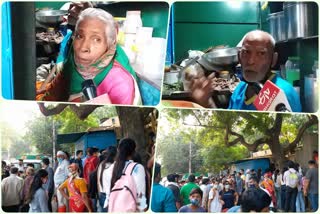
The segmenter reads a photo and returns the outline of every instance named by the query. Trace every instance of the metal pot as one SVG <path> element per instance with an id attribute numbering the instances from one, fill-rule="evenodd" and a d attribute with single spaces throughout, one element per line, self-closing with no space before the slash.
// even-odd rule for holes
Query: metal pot
<path id="1" fill-rule="evenodd" d="M 314 77 L 314 75 L 308 75 L 304 77 L 304 95 L 305 103 L 307 103 L 306 107 L 306 111 L 309 112 L 317 112 L 318 108 L 319 100 L 319 83 L 317 82 L 317 78 Z"/>
<path id="2" fill-rule="evenodd" d="M 274 38 L 276 42 L 286 40 L 286 30 L 285 32 L 286 27 L 285 26 L 284 11 L 279 12 L 270 14 L 269 14 L 267 19 L 269 23 L 270 33 Z"/>
<path id="3" fill-rule="evenodd" d="M 305 37 L 313 36 L 318 34 L 318 7 L 316 3 L 312 2 L 284 2 L 283 6 L 285 23 L 286 23 L 286 30 L 288 39 Z"/>
<path id="4" fill-rule="evenodd" d="M 36 20 L 41 23 L 43 24 L 50 25 L 57 25 L 63 22 L 63 16 L 68 14 L 68 11 L 64 10 L 41 10 L 37 12 L 36 13 Z"/>
<path id="5" fill-rule="evenodd" d="M 179 82 L 180 78 L 180 72 L 178 71 L 172 71 L 168 72 L 165 72 L 164 79 L 164 83 L 171 85 L 175 83 Z"/>
<path id="6" fill-rule="evenodd" d="M 238 63 L 238 49 L 236 48 L 223 48 L 219 49 L 215 49 L 210 52 L 207 53 L 202 56 L 205 60 L 211 64 L 221 66 L 236 64 Z"/>

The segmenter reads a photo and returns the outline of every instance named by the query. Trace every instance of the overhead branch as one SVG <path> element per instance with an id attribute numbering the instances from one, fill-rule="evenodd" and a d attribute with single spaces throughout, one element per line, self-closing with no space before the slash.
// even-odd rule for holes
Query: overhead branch
<path id="1" fill-rule="evenodd" d="M 258 146 L 262 144 L 267 144 L 269 140 L 262 138 L 255 140 L 255 142 L 251 144 L 246 142 L 245 138 L 242 135 L 231 130 L 228 131 L 229 134 L 237 137 L 237 138 L 231 141 L 227 142 L 226 143 L 227 146 L 233 146 L 239 143 L 246 147 L 249 151 L 257 151 Z"/>
<path id="2" fill-rule="evenodd" d="M 60 113 L 69 105 L 67 104 L 59 104 L 51 108 L 44 105 L 46 104 L 43 103 L 38 103 L 39 108 L 41 112 L 44 116 L 52 116 Z"/>
<path id="3" fill-rule="evenodd" d="M 48 107 L 43 103 L 38 103 L 39 108 L 41 112 L 44 116 L 51 116 L 59 114 L 68 106 L 70 107 L 70 108 L 76 115 L 79 119 L 83 120 L 89 116 L 97 107 L 101 107 L 98 105 L 82 105 L 78 106 L 74 104 L 59 104 L 53 107 Z"/>
<path id="4" fill-rule="evenodd" d="M 202 124 L 200 120 L 196 114 L 195 115 L 195 111 L 192 111 L 194 117 L 195 117 L 199 124 L 200 125 L 202 126 Z"/>
<path id="5" fill-rule="evenodd" d="M 245 112 L 241 112 L 240 115 L 241 117 L 246 119 L 246 120 L 251 121 L 262 122 L 259 120 L 255 117 L 254 117 L 252 113 Z"/>
<path id="6" fill-rule="evenodd" d="M 287 153 L 294 150 L 295 149 L 297 145 L 300 141 L 303 135 L 306 130 L 307 129 L 313 125 L 314 125 L 318 124 L 318 120 L 316 116 L 314 115 L 310 115 L 308 121 L 301 125 L 298 131 L 298 133 L 295 139 L 284 149 L 285 153 Z"/>
<path id="7" fill-rule="evenodd" d="M 96 108 L 101 107 L 100 105 L 82 105 L 78 106 L 74 105 L 70 105 L 70 109 L 76 114 L 79 119 L 83 120 L 87 118 Z"/>

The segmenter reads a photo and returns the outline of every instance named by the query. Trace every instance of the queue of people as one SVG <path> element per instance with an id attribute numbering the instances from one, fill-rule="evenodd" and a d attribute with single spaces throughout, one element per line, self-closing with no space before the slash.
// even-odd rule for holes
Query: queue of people
<path id="1" fill-rule="evenodd" d="M 240 170 L 231 174 L 209 177 L 200 177 L 196 178 L 193 174 L 189 175 L 187 181 L 180 179 L 179 181 L 180 176 L 176 174 L 170 174 L 166 177 L 165 182 L 161 183 L 160 165 L 156 163 L 151 208 L 155 212 L 212 212 L 214 213 L 223 212 L 304 212 L 308 211 L 315 212 L 318 208 L 318 170 L 317 163 L 313 160 L 309 160 L 308 165 L 309 169 L 305 171 L 301 169 L 300 165 L 289 160 L 283 170 L 275 169 L 276 170 L 266 169 L 263 173 L 261 169 L 255 171 L 254 169 Z"/>
<path id="2" fill-rule="evenodd" d="M 80 150 L 76 152 L 75 157 L 70 159 L 67 152 L 57 151 L 57 164 L 51 168 L 49 158 L 42 159 L 42 168 L 37 171 L 33 168 L 29 167 L 25 170 L 25 174 L 19 173 L 19 168 L 4 166 L 5 162 L 2 162 L 2 180 L 1 184 L 2 194 L 2 209 L 6 212 L 140 212 L 148 210 L 150 189 L 150 174 L 151 170 L 143 166 L 139 155 L 136 151 L 136 145 L 135 141 L 129 138 L 124 138 L 119 143 L 118 147 L 110 146 L 104 150 L 99 151 L 97 148 L 88 148 L 85 158 L 81 158 L 83 151 Z"/>

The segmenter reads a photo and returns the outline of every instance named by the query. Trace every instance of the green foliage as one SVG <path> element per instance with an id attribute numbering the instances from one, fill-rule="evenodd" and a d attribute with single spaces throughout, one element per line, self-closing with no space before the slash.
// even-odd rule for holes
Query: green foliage
<path id="1" fill-rule="evenodd" d="M 19 140 L 14 141 L 11 145 L 10 153 L 11 157 L 15 157 L 20 156 L 27 154 L 31 154 L 33 152 L 32 147 L 29 142 L 21 139 Z"/>
<path id="2" fill-rule="evenodd" d="M 230 163 L 234 161 L 243 159 L 248 157 L 249 153 L 246 147 L 239 145 L 232 147 L 226 147 L 222 144 L 216 144 L 210 147 L 203 147 L 201 150 L 201 155 L 203 158 L 203 162 L 202 172 L 217 173 L 225 168 L 230 165 Z"/>
<path id="3" fill-rule="evenodd" d="M 99 127 L 100 119 L 105 118 L 112 117 L 116 115 L 116 111 L 114 107 L 100 107 L 98 108 L 84 120 L 80 120 L 72 110 L 68 107 L 62 112 L 52 117 L 47 117 L 41 116 L 32 118 L 28 124 L 28 130 L 24 138 L 28 142 L 32 145 L 36 147 L 38 153 L 52 154 L 53 146 L 53 126 L 55 126 L 56 134 L 66 134 L 70 133 L 83 132 L 88 130 L 88 128 L 95 127 Z M 60 145 L 56 148 L 59 149 L 70 152 L 74 151 L 74 144 L 66 144 L 64 145 Z"/>
<path id="4" fill-rule="evenodd" d="M 59 114 L 54 116 L 55 121 L 58 125 L 58 132 L 59 134 L 63 134 L 86 131 L 88 128 L 93 127 L 98 127 L 99 125 L 99 118 L 96 117 L 91 114 L 84 120 L 80 120 L 72 110 L 68 107 L 65 110 Z"/>
<path id="5" fill-rule="evenodd" d="M 0 141 L 1 139 L 1 149 L 3 157 L 4 158 L 9 158 L 7 157 L 13 158 L 19 155 L 24 155 L 22 154 L 30 153 L 32 150 L 30 143 L 26 140 L 22 138 L 21 137 L 18 132 L 14 129 L 7 123 L 3 121 L 3 122 L 0 123 L 1 136 Z"/>
<path id="6" fill-rule="evenodd" d="M 246 112 L 200 110 L 164 109 L 161 113 L 161 119 L 159 123 L 159 131 L 157 147 L 157 156 L 163 165 L 163 171 L 171 173 L 179 171 L 184 173 L 188 172 L 189 143 L 191 140 L 194 145 L 195 150 L 193 150 L 192 161 L 193 166 L 199 165 L 199 168 L 193 169 L 193 172 L 197 171 L 203 173 L 214 172 L 216 173 L 223 169 L 232 162 L 238 160 L 251 157 L 248 148 L 240 143 L 229 147 L 228 143 L 238 138 L 238 136 L 229 134 L 227 142 L 226 135 L 228 128 L 233 132 L 243 137 L 247 144 L 254 144 L 258 139 L 263 139 L 265 143 L 258 146 L 258 151 L 275 148 L 280 148 L 276 146 L 280 141 L 281 149 L 285 147 L 295 139 L 302 125 L 310 119 L 307 115 L 297 114 L 283 114 L 282 119 L 283 117 L 280 135 L 273 138 L 271 130 L 276 124 L 276 114 L 256 112 L 252 113 Z M 314 133 L 318 126 L 316 125 L 308 129 Z M 275 159 L 282 159 L 285 157 L 275 157 Z"/>
<path id="7" fill-rule="evenodd" d="M 39 116 L 33 118 L 29 121 L 27 126 L 28 130 L 23 138 L 24 139 L 37 149 L 38 154 L 39 153 L 48 154 L 52 154 L 53 144 L 53 133 L 52 129 L 53 125 L 53 118 L 51 117 L 47 117 Z"/>

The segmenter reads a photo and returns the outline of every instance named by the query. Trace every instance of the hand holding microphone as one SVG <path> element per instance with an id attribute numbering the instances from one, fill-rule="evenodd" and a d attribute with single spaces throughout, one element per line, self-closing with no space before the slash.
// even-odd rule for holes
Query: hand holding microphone
<path id="1" fill-rule="evenodd" d="M 264 111 L 274 111 L 291 112 L 292 110 L 285 94 L 282 90 L 269 80 L 264 84 L 264 85 L 257 96 L 257 97 L 253 103 L 257 110 Z"/>
<path id="2" fill-rule="evenodd" d="M 94 81 L 92 79 L 88 79 L 84 81 L 83 81 L 81 85 L 82 85 L 82 92 L 87 100 L 90 100 L 96 97 L 97 95 L 96 87 Z"/>

